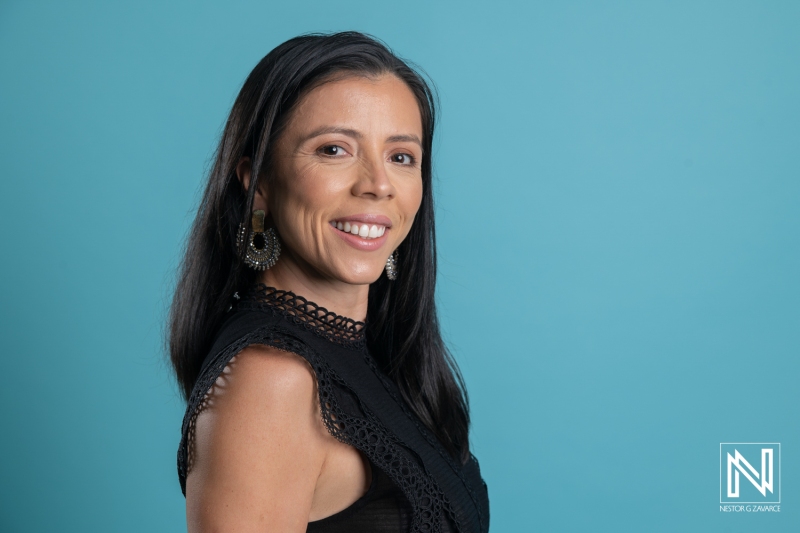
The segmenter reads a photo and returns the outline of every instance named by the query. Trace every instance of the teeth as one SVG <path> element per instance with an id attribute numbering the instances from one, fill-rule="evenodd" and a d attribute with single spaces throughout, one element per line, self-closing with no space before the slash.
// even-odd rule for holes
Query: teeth
<path id="1" fill-rule="evenodd" d="M 344 232 L 353 234 L 365 239 L 373 239 L 378 238 L 384 235 L 387 227 L 380 225 L 374 225 L 351 223 L 346 221 L 344 222 L 340 222 L 332 221 L 331 224 L 332 225 L 339 230 Z"/>

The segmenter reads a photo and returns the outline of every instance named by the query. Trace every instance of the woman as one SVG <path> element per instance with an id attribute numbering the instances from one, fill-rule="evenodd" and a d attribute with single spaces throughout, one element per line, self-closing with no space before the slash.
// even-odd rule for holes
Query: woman
<path id="1" fill-rule="evenodd" d="M 432 93 L 419 75 L 374 38 L 355 32 L 295 37 L 274 49 L 252 71 L 233 105 L 189 240 L 170 315 L 170 358 L 188 403 L 178 457 L 179 476 L 186 499 L 189 531 L 387 531 L 488 531 L 488 492 L 468 443 L 468 404 L 460 376 L 441 339 L 433 300 L 436 264 L 431 173 L 431 150 L 435 116 Z"/>

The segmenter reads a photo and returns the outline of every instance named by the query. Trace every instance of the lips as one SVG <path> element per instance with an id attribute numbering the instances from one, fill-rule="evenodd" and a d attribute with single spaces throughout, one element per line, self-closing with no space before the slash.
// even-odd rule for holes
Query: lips
<path id="1" fill-rule="evenodd" d="M 392 225 L 391 219 L 383 215 L 363 214 L 339 217 L 329 222 L 336 233 L 348 244 L 362 251 L 373 251 L 381 248 L 388 238 L 387 230 L 391 229 Z"/>

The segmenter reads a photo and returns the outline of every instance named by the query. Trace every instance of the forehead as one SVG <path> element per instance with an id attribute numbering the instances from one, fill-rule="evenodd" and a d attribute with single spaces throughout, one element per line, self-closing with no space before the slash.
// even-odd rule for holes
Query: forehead
<path id="1" fill-rule="evenodd" d="M 392 130 L 392 133 L 414 133 L 422 137 L 422 125 L 418 102 L 409 87 L 393 74 L 384 74 L 378 77 L 370 78 L 359 76 L 351 76 L 326 82 L 309 91 L 298 103 L 287 126 L 298 133 L 324 125 L 347 125 L 363 129 L 379 129 Z"/>

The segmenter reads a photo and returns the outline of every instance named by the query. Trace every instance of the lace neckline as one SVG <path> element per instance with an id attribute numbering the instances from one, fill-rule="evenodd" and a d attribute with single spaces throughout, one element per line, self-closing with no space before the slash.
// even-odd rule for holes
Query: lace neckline
<path id="1" fill-rule="evenodd" d="M 235 293 L 233 297 L 236 301 L 235 308 L 266 308 L 283 315 L 295 323 L 327 339 L 339 344 L 348 345 L 363 346 L 365 342 L 365 322 L 357 321 L 345 316 L 334 313 L 290 291 L 282 290 L 259 283 L 252 286 L 242 294 Z"/>

